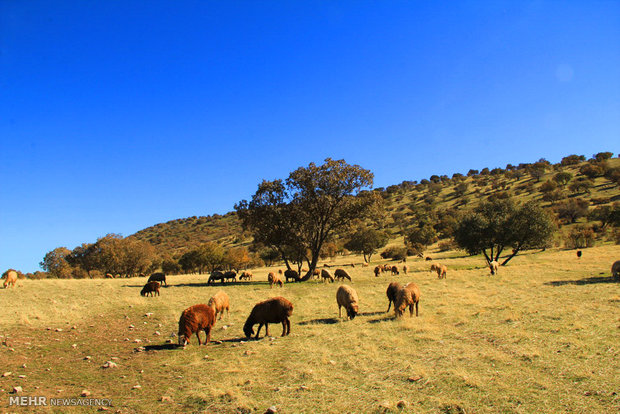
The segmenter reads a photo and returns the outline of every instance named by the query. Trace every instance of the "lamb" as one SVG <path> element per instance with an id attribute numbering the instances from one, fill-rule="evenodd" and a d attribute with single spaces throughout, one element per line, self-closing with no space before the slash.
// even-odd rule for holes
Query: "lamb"
<path id="1" fill-rule="evenodd" d="M 436 271 L 439 279 L 444 278 L 446 277 L 447 271 L 447 266 L 441 264 L 435 263 L 434 262 L 431 266 L 430 271 Z"/>
<path id="2" fill-rule="evenodd" d="M 287 283 L 289 282 L 289 279 L 291 279 L 295 282 L 298 282 L 300 279 L 298 272 L 292 269 L 287 269 L 284 273 L 285 278 Z"/>
<path id="3" fill-rule="evenodd" d="M 151 274 L 148 280 L 148 282 L 159 282 L 163 285 L 167 286 L 165 273 L 161 272 L 157 272 L 152 274 Z"/>
<path id="4" fill-rule="evenodd" d="M 581 258 L 582 256 L 582 251 L 580 250 L 579 249 L 576 253 L 578 258 Z"/>
<path id="5" fill-rule="evenodd" d="M 347 279 L 350 281 L 352 280 L 350 276 L 344 269 L 339 268 L 337 269 L 336 269 L 334 274 L 336 280 L 342 280 Z"/>
<path id="6" fill-rule="evenodd" d="M 387 291 L 386 289 L 386 294 L 389 301 L 388 308 L 386 312 L 386 313 L 390 311 L 390 306 L 391 308 L 392 303 L 396 304 L 396 298 L 398 291 L 403 287 L 397 282 L 391 282 L 388 286 Z"/>
<path id="7" fill-rule="evenodd" d="M 109 278 L 111 279 L 115 277 L 112 275 L 113 274 L 107 273 L 105 274 L 105 278 Z"/>
<path id="8" fill-rule="evenodd" d="M 218 291 L 214 296 L 209 299 L 208 306 L 213 307 L 215 318 L 219 312 L 220 316 L 219 319 L 222 320 L 224 309 L 227 313 L 227 318 L 229 315 L 229 298 L 227 294 L 222 291 Z"/>
<path id="9" fill-rule="evenodd" d="M 322 269 L 321 272 L 321 276 L 323 281 L 325 281 L 334 282 L 334 278 L 328 270 L 324 269 Z"/>
<path id="10" fill-rule="evenodd" d="M 222 284 L 224 284 L 225 278 L 223 273 L 219 271 L 213 271 L 210 275 L 207 284 L 211 284 L 213 282 L 217 280 L 221 280 Z"/>
<path id="11" fill-rule="evenodd" d="M 398 291 L 396 297 L 396 301 L 394 302 L 394 306 L 395 316 L 398 317 L 402 316 L 408 305 L 410 312 L 410 316 L 413 316 L 413 309 L 415 304 L 416 318 L 418 315 L 418 306 L 420 298 L 420 291 L 418 286 L 414 283 L 410 282 Z"/>
<path id="12" fill-rule="evenodd" d="M 409 267 L 407 265 L 403 265 L 403 272 L 405 275 L 408 274 Z"/>
<path id="13" fill-rule="evenodd" d="M 615 278 L 620 279 L 620 260 L 619 260 L 615 262 L 614 262 L 611 269 L 612 275 Z"/>
<path id="14" fill-rule="evenodd" d="M 497 261 L 494 260 L 489 263 L 490 272 L 491 270 L 491 275 L 495 275 L 496 274 L 498 270 L 499 264 Z"/>
<path id="15" fill-rule="evenodd" d="M 427 261 L 431 261 L 434 260 L 430 257 L 426 257 L 425 260 Z"/>
<path id="16" fill-rule="evenodd" d="M 6 288 L 10 287 L 8 286 L 15 287 L 17 281 L 18 275 L 16 271 L 12 269 L 8 269 L 3 275 L 5 279 L 4 282 L 3 286 L 6 290 Z"/>
<path id="17" fill-rule="evenodd" d="M 293 304 L 288 300 L 282 297 L 275 297 L 256 304 L 252 310 L 243 327 L 244 333 L 248 339 L 254 334 L 253 327 L 255 324 L 259 324 L 255 337 L 257 340 L 261 329 L 265 324 L 266 332 L 266 336 L 269 336 L 268 327 L 268 323 L 282 323 L 283 329 L 282 336 L 290 335 L 290 322 L 289 318 L 293 312 Z"/>
<path id="18" fill-rule="evenodd" d="M 375 277 L 378 277 L 379 275 L 382 271 L 382 270 L 381 266 L 377 265 L 374 270 Z"/>
<path id="19" fill-rule="evenodd" d="M 212 329 L 215 324 L 215 314 L 213 308 L 204 304 L 197 304 L 184 310 L 180 318 L 179 322 L 178 341 L 179 345 L 187 346 L 191 337 L 195 333 L 198 339 L 199 345 L 202 345 L 200 335 L 200 331 L 203 329 L 206 335 L 205 344 L 206 346 L 210 340 L 210 334 Z"/>
<path id="20" fill-rule="evenodd" d="M 339 309 L 339 317 L 341 317 L 341 308 L 344 307 L 347 312 L 347 317 L 353 320 L 359 311 L 358 298 L 356 291 L 351 287 L 347 285 L 342 285 L 338 288 L 336 296 L 337 302 Z"/>
<path id="21" fill-rule="evenodd" d="M 233 271 L 228 271 L 223 274 L 224 278 L 227 281 L 231 280 L 236 282 L 237 273 Z"/>
<path id="22" fill-rule="evenodd" d="M 143 296 L 148 296 L 150 292 L 150 296 L 154 296 L 156 294 L 158 297 L 160 294 L 159 290 L 160 288 L 160 282 L 151 281 L 146 283 L 140 293 L 142 297 Z"/>
<path id="23" fill-rule="evenodd" d="M 270 288 L 272 288 L 275 283 L 281 287 L 283 286 L 283 283 L 279 277 L 273 272 L 269 272 L 268 277 L 268 281 L 270 285 Z"/>
<path id="24" fill-rule="evenodd" d="M 391 271 L 392 275 L 399 275 L 398 267 L 395 265 L 391 267 Z"/>
<path id="25" fill-rule="evenodd" d="M 250 271 L 245 271 L 240 275 L 239 280 L 245 280 L 243 279 L 252 280 L 253 276 L 252 272 Z"/>

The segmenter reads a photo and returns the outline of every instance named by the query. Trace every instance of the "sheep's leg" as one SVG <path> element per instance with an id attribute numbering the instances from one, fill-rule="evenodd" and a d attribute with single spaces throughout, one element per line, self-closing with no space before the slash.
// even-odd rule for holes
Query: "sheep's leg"
<path id="1" fill-rule="evenodd" d="M 263 325 L 264 324 L 260 323 L 256 334 L 255 339 L 258 339 L 260 331 Z"/>
<path id="2" fill-rule="evenodd" d="M 197 330 L 196 335 L 198 339 L 199 346 L 202 345 L 201 339 L 200 336 L 200 331 L 198 331 Z"/>
<path id="3" fill-rule="evenodd" d="M 210 340 L 210 335 L 211 327 L 208 327 L 204 329 L 206 335 L 206 339 L 205 344 L 206 346 Z"/>
<path id="4" fill-rule="evenodd" d="M 410 313 L 410 317 L 414 316 L 413 315 L 414 308 L 414 304 L 410 304 L 412 305 L 409 305 Z"/>
<path id="5" fill-rule="evenodd" d="M 418 317 L 418 303 L 420 302 L 416 302 L 415 305 L 416 317 Z"/>
<path id="6" fill-rule="evenodd" d="M 341 318 L 341 307 L 339 304 L 339 318 Z"/>
<path id="7" fill-rule="evenodd" d="M 266 337 L 270 336 L 269 334 L 268 327 L 268 323 L 265 323 L 266 335 Z"/>
<path id="8" fill-rule="evenodd" d="M 283 331 L 282 336 L 284 336 L 290 334 L 290 320 L 287 318 L 282 322 L 283 326 Z"/>
<path id="9" fill-rule="evenodd" d="M 388 308 L 386 312 L 387 313 L 389 313 L 392 303 L 392 302 L 390 299 Z"/>

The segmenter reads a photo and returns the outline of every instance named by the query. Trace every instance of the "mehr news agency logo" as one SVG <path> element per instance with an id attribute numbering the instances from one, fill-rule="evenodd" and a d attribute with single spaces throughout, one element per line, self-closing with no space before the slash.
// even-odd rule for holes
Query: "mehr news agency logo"
<path id="1" fill-rule="evenodd" d="M 106 406 L 108 407 L 112 405 L 112 399 L 82 398 L 50 398 L 43 396 L 9 396 L 9 406 L 91 406 L 95 407 L 100 406 Z"/>

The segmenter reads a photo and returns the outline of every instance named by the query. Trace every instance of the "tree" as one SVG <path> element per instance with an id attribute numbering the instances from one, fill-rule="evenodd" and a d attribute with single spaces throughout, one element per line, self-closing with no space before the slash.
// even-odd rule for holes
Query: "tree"
<path id="1" fill-rule="evenodd" d="M 528 170 L 528 172 L 538 183 L 545 173 L 545 172 L 548 167 L 548 163 L 540 161 L 533 164 L 529 165 Z"/>
<path id="2" fill-rule="evenodd" d="M 456 197 L 461 197 L 466 194 L 467 191 L 469 187 L 469 184 L 465 182 L 461 182 L 455 186 L 454 189 Z"/>
<path id="3" fill-rule="evenodd" d="M 587 215 L 588 213 L 589 201 L 579 198 L 574 198 L 558 204 L 554 209 L 554 210 L 558 216 L 558 218 L 566 222 L 575 223 L 578 219 Z"/>
<path id="4" fill-rule="evenodd" d="M 573 177 L 572 173 L 566 172 L 558 172 L 558 173 L 554 175 L 553 180 L 559 185 L 563 187 L 565 187 L 570 181 Z"/>
<path id="5" fill-rule="evenodd" d="M 593 155 L 594 159 L 597 161 L 604 161 L 609 159 L 612 158 L 613 154 L 612 152 L 600 152 L 598 153 Z"/>
<path id="6" fill-rule="evenodd" d="M 606 170 L 603 164 L 586 164 L 579 169 L 580 173 L 586 176 L 591 179 L 602 176 L 604 175 Z"/>
<path id="7" fill-rule="evenodd" d="M 99 269 L 100 264 L 96 252 L 96 248 L 95 244 L 83 243 L 83 244 L 74 248 L 69 255 L 64 258 L 69 264 L 75 267 L 79 267 L 87 272 L 88 276 L 92 278 L 91 271 Z"/>
<path id="8" fill-rule="evenodd" d="M 591 221 L 600 221 L 603 229 L 610 225 L 616 227 L 620 227 L 620 202 L 616 202 L 611 205 L 600 206 L 591 211 L 588 215 L 588 219 Z"/>
<path id="9" fill-rule="evenodd" d="M 501 254 L 507 247 L 512 247 L 512 253 L 500 265 L 504 265 L 521 251 L 531 249 L 545 247 L 555 232 L 555 225 L 552 218 L 540 207 L 532 203 L 528 203 L 521 206 L 515 205 L 511 199 L 482 203 L 470 214 L 465 216 L 461 221 L 455 232 L 455 240 L 458 245 L 472 255 L 483 253 L 488 264 L 493 260 L 498 261 Z"/>
<path id="10" fill-rule="evenodd" d="M 592 180 L 584 177 L 580 177 L 571 183 L 568 188 L 572 192 L 576 194 L 579 193 L 589 193 L 594 184 Z"/>
<path id="11" fill-rule="evenodd" d="M 301 280 L 308 280 L 316 267 L 323 244 L 336 234 L 347 229 L 354 220 L 371 218 L 381 204 L 381 200 L 374 191 L 362 191 L 362 189 L 372 186 L 373 174 L 357 165 L 349 165 L 343 160 L 333 160 L 328 157 L 322 165 L 309 164 L 290 173 L 287 180 L 263 181 L 250 201 L 243 200 L 235 206 L 244 228 L 251 231 L 256 241 L 276 249 L 281 253 L 286 265 L 290 268 L 288 256 L 296 260 L 301 257 L 308 262 L 309 271 Z"/>
<path id="12" fill-rule="evenodd" d="M 238 271 L 241 269 L 246 269 L 251 261 L 249 253 L 245 247 L 236 247 L 228 250 L 225 255 L 224 262 L 232 268 Z"/>
<path id="13" fill-rule="evenodd" d="M 429 245 L 437 241 L 437 233 L 433 227 L 428 223 L 424 223 L 411 229 L 406 236 L 405 240 L 407 244 L 412 247 L 415 251 L 422 252 Z"/>
<path id="14" fill-rule="evenodd" d="M 388 241 L 388 236 L 385 232 L 369 228 L 360 228 L 353 234 L 348 242 L 344 244 L 344 247 L 349 250 L 354 252 L 363 254 L 364 260 L 365 262 L 369 263 L 373 254 L 379 249 L 385 246 Z"/>
<path id="15" fill-rule="evenodd" d="M 66 257 L 72 252 L 65 247 L 59 247 L 45 254 L 43 261 L 40 264 L 41 268 L 53 277 L 60 278 L 71 278 L 71 265 L 66 261 Z"/>
<path id="16" fill-rule="evenodd" d="M 571 155 L 564 157 L 561 161 L 561 165 L 564 166 L 579 164 L 580 162 L 585 161 L 585 156 L 581 155 Z"/>

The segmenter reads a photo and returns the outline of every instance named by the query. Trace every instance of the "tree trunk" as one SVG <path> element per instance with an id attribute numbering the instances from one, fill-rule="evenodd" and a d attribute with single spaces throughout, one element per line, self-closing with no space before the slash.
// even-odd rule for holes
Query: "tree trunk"
<path id="1" fill-rule="evenodd" d="M 519 248 L 515 248 L 517 249 L 514 249 L 511 255 L 505 260 L 500 264 L 503 266 L 507 264 L 512 258 L 518 254 L 519 250 Z"/>
<path id="2" fill-rule="evenodd" d="M 316 268 L 319 258 L 319 252 L 314 252 L 313 250 L 312 254 L 312 258 L 311 262 L 309 266 L 309 270 L 306 275 L 305 275 L 299 280 L 302 281 L 306 281 L 310 279 L 312 277 L 314 269 Z"/>
<path id="3" fill-rule="evenodd" d="M 490 259 L 486 251 L 486 250 L 483 249 L 482 251 L 484 255 L 487 262 L 487 265 L 490 265 L 491 260 Z"/>

